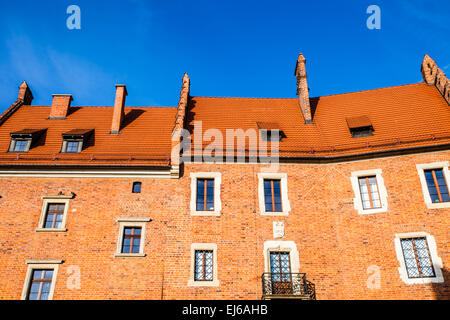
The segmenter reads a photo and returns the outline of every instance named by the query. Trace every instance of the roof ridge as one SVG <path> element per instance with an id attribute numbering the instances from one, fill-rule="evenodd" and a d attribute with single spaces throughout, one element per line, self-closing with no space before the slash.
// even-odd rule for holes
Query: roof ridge
<path id="1" fill-rule="evenodd" d="M 390 86 L 378 88 L 361 90 L 349 92 L 340 93 L 310 97 L 310 99 L 314 99 L 324 97 L 337 96 L 342 95 L 359 93 L 371 91 L 375 91 L 392 88 L 396 88 L 417 85 L 425 83 L 422 81 L 423 82 L 418 82 L 414 83 L 398 85 L 394 86 Z M 228 97 L 208 96 L 193 96 L 190 98 L 197 98 L 218 99 L 254 99 L 259 100 L 266 99 L 291 100 L 298 99 L 297 97 L 291 98 L 283 98 L 273 97 L 275 98 L 267 97 Z"/>
<path id="2" fill-rule="evenodd" d="M 337 96 L 342 95 L 352 94 L 366 92 L 371 91 L 375 91 L 387 89 L 403 87 L 419 85 L 420 84 L 424 84 L 423 80 L 422 82 L 419 82 L 407 84 L 393 86 L 389 86 L 385 87 L 371 89 L 361 90 L 349 92 L 332 94 L 328 95 L 324 95 L 320 96 L 312 97 L 310 99 L 325 97 Z"/>

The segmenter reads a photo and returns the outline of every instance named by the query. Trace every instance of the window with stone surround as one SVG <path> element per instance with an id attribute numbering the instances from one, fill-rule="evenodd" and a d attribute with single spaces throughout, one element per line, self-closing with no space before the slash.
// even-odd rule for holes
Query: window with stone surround
<path id="1" fill-rule="evenodd" d="M 283 216 L 287 216 L 291 210 L 288 198 L 287 174 L 283 173 L 258 173 L 258 193 L 260 213 L 262 215 Z"/>
<path id="2" fill-rule="evenodd" d="M 382 169 L 372 169 L 370 170 L 365 170 L 352 172 L 350 178 L 355 197 L 353 200 L 355 209 L 357 210 L 359 214 L 368 214 L 386 212 L 388 207 L 387 196 L 387 192 L 382 175 Z"/>
<path id="3" fill-rule="evenodd" d="M 217 257 L 217 245 L 213 243 L 193 243 L 191 246 L 191 261 L 190 276 L 188 282 L 188 286 L 205 286 L 210 287 L 219 286 L 218 274 Z"/>
<path id="4" fill-rule="evenodd" d="M 42 196 L 43 202 L 40 219 L 38 227 L 35 231 L 42 232 L 62 232 L 67 231 L 66 224 L 70 200 L 75 196 L 73 194 L 69 195 L 60 194 L 58 195 L 54 195 Z"/>
<path id="5" fill-rule="evenodd" d="M 24 287 L 22 293 L 22 300 L 52 300 L 53 298 L 55 287 L 57 274 L 59 265 L 64 261 L 61 260 L 27 260 L 28 268 L 25 279 Z"/>
<path id="6" fill-rule="evenodd" d="M 449 161 L 445 161 L 443 162 L 439 162 L 424 164 L 420 164 L 416 165 L 426 206 L 430 209 L 450 208 L 450 200 L 448 186 L 450 180 Z"/>
<path id="7" fill-rule="evenodd" d="M 369 176 L 365 177 L 359 177 L 358 180 L 360 191 L 363 208 L 365 210 L 370 209 L 381 208 L 381 202 L 376 176 Z"/>
<path id="8" fill-rule="evenodd" d="M 442 271 L 443 266 L 442 259 L 438 256 L 437 247 L 434 237 L 425 232 L 412 232 L 414 233 L 397 234 L 394 240 L 396 253 L 400 266 L 399 268 L 400 278 L 407 284 L 439 283 L 444 282 Z"/>
<path id="9" fill-rule="evenodd" d="M 194 281 L 213 281 L 213 250 L 195 250 L 195 268 Z"/>
<path id="10" fill-rule="evenodd" d="M 191 180 L 191 199 L 190 203 L 191 215 L 206 216 L 220 216 L 221 212 L 221 201 L 220 196 L 221 176 L 221 172 L 195 172 L 190 174 Z"/>
<path id="11" fill-rule="evenodd" d="M 146 255 L 144 252 L 145 239 L 146 231 L 146 224 L 152 220 L 149 218 L 118 218 L 116 222 L 119 222 L 119 235 L 118 239 L 116 252 L 114 256 L 117 257 L 145 257 Z"/>

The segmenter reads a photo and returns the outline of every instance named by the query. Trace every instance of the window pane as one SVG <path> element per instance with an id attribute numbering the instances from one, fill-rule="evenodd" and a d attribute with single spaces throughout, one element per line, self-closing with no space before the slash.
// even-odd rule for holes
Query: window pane
<path id="1" fill-rule="evenodd" d="M 203 211 L 205 210 L 204 203 L 202 200 L 201 202 L 197 202 L 196 206 L 196 210 L 199 211 Z"/>
<path id="2" fill-rule="evenodd" d="M 15 144 L 14 151 L 24 151 L 26 150 L 27 142 L 26 140 L 16 140 Z"/>
<path id="3" fill-rule="evenodd" d="M 38 293 L 36 292 L 30 292 L 29 296 L 29 300 L 37 300 L 38 298 Z"/>
<path id="4" fill-rule="evenodd" d="M 141 191 L 141 184 L 140 182 L 137 182 L 133 183 L 133 186 L 132 193 L 140 193 Z"/>
<path id="5" fill-rule="evenodd" d="M 48 300 L 48 298 L 49 294 L 44 292 L 42 292 L 41 295 L 40 300 Z"/>
<path id="6" fill-rule="evenodd" d="M 79 142 L 77 141 L 68 141 L 66 147 L 66 152 L 78 152 L 78 150 Z"/>

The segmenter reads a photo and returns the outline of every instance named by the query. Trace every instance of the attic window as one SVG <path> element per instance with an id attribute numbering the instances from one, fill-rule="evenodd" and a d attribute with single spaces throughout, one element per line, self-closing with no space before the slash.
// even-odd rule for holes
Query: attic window
<path id="1" fill-rule="evenodd" d="M 9 152 L 28 152 L 34 143 L 39 140 L 39 139 L 45 130 L 39 129 L 26 129 L 11 133 L 11 144 L 10 142 Z"/>
<path id="2" fill-rule="evenodd" d="M 280 130 L 278 123 L 268 122 L 257 122 L 257 125 L 259 129 L 261 135 L 261 139 L 264 141 L 281 141 L 285 136 L 282 130 Z"/>
<path id="3" fill-rule="evenodd" d="M 373 134 L 374 129 L 370 120 L 367 116 L 360 116 L 358 117 L 346 118 L 347 124 L 349 128 L 351 134 L 353 138 L 358 138 L 363 137 L 372 136 Z"/>
<path id="4" fill-rule="evenodd" d="M 70 131 L 63 134 L 63 143 L 61 151 L 63 153 L 80 153 L 94 130 L 90 129 L 75 129 Z"/>

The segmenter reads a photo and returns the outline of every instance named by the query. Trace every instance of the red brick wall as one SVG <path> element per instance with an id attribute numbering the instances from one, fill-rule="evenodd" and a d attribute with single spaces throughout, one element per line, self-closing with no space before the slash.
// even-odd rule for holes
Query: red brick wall
<path id="1" fill-rule="evenodd" d="M 142 179 L 142 194 L 131 194 L 131 185 L 137 179 L 63 178 L 0 178 L 0 297 L 4 299 L 20 299 L 27 269 L 26 259 L 64 259 L 57 276 L 54 299 L 261 299 L 261 276 L 264 271 L 263 245 L 266 240 L 273 240 L 272 221 L 283 221 L 285 225 L 284 241 L 295 241 L 299 254 L 300 269 L 316 286 L 317 299 L 450 299 L 449 269 L 444 271 L 445 283 L 407 285 L 400 279 L 394 243 L 394 234 L 421 231 L 431 234 L 436 240 L 438 255 L 443 261 L 444 268 L 449 268 L 450 260 L 448 209 L 426 209 L 416 164 L 449 160 L 450 152 L 431 153 L 325 165 L 280 165 L 280 171 L 288 175 L 288 194 L 292 212 L 286 217 L 264 217 L 259 214 L 257 175 L 260 169 L 260 165 L 237 165 L 187 164 L 182 179 Z M 353 205 L 354 194 L 350 181 L 351 171 L 381 169 L 388 195 L 388 212 L 359 216 Z M 190 172 L 222 172 L 221 192 L 222 212 L 221 217 L 199 217 L 190 215 Z M 188 287 L 191 243 L 217 243 L 219 287 Z M 154 220 L 146 225 L 145 257 L 115 257 L 119 228 L 118 217 L 149 217 Z M 77 194 L 70 202 L 66 233 L 36 233 L 43 201 L 40 196 L 56 194 L 60 191 Z M 367 268 L 372 265 L 380 267 L 381 285 L 380 289 L 369 289 Z M 68 289 L 69 266 L 79 266 L 81 273 L 81 289 Z"/>

